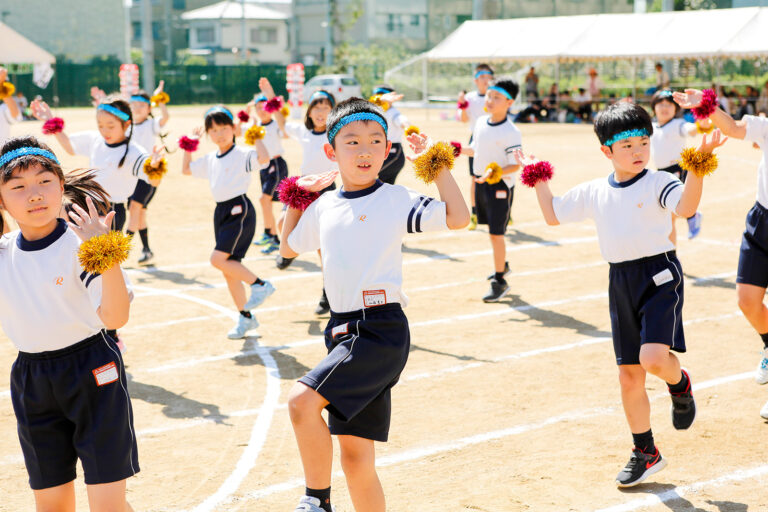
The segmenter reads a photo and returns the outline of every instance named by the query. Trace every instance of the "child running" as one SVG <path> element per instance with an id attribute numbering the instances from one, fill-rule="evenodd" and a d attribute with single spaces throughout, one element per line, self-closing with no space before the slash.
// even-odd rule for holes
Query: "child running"
<path id="1" fill-rule="evenodd" d="M 286 216 L 280 250 L 284 257 L 296 257 L 299 253 L 322 249 L 323 266 L 332 313 L 324 334 L 329 355 L 295 385 L 289 397 L 289 410 L 305 473 L 306 491 L 295 511 L 331 512 L 332 434 L 338 436 L 342 463 L 354 507 L 359 512 L 384 512 L 385 496 L 375 469 L 374 441 L 387 441 L 391 410 L 391 391 L 406 363 L 410 346 L 408 321 L 402 310 L 408 301 L 402 290 L 402 241 L 406 233 L 463 228 L 469 223 L 469 213 L 459 188 L 446 166 L 432 170 L 441 200 L 436 200 L 400 186 L 382 183 L 377 177 L 391 147 L 386 137 L 387 123 L 382 110 L 366 100 L 352 97 L 335 107 L 328 119 L 328 142 L 325 146 L 325 154 L 339 166 L 343 185 L 339 192 L 323 194 L 302 211 L 306 204 L 291 204 Z M 333 182 L 339 171 L 333 170 L 320 174 L 306 174 L 294 184 L 287 180 L 284 187 L 294 186 L 293 195 L 320 192 Z M 414 134 L 408 139 L 416 152 L 422 153 L 426 145 L 426 137 Z M 329 423 L 324 422 L 321 412 L 328 409 Z M 451 158 L 453 152 L 447 144 L 443 148 Z"/>
<path id="2" fill-rule="evenodd" d="M 491 287 L 482 299 L 486 303 L 497 302 L 509 292 L 509 286 L 505 278 L 511 271 L 506 258 L 506 241 L 504 236 L 509 222 L 514 193 L 515 173 L 521 168 L 513 153 L 521 147 L 521 133 L 507 114 L 519 90 L 518 83 L 508 78 L 500 78 L 489 85 L 484 96 L 485 108 L 490 115 L 480 116 L 475 123 L 470 147 L 462 149 L 462 153 L 474 157 L 472 163 L 475 198 L 475 219 L 477 224 L 487 224 L 492 248 L 494 271 L 489 277 Z"/>
<path id="3" fill-rule="evenodd" d="M 672 91 L 668 90 L 661 90 L 654 93 L 651 102 L 651 107 L 657 119 L 653 124 L 654 129 L 651 138 L 651 157 L 657 170 L 672 173 L 685 184 L 687 173 L 680 166 L 678 162 L 681 151 L 686 147 L 687 138 L 703 130 L 696 124 L 687 122 L 678 116 L 682 108 L 673 100 Z M 693 216 L 687 219 L 688 227 L 688 238 L 693 239 L 700 233 L 702 215 L 697 211 Z M 672 225 L 671 241 L 676 245 L 676 236 L 675 221 Z"/>
<path id="4" fill-rule="evenodd" d="M 159 179 L 148 179 L 143 167 L 149 157 L 147 150 L 153 150 L 152 159 L 156 161 L 159 157 L 159 148 L 144 148 L 132 141 L 133 129 L 131 108 L 127 101 L 115 96 L 107 96 L 98 105 L 96 111 L 98 131 L 89 131 L 79 132 L 68 136 L 64 131 L 64 121 L 60 118 L 54 118 L 49 106 L 42 100 L 32 101 L 31 107 L 34 117 L 47 122 L 43 128 L 44 132 L 54 135 L 61 146 L 70 155 L 86 155 L 89 159 L 89 166 L 96 170 L 95 179 L 107 193 L 110 199 L 110 210 L 115 211 L 112 228 L 121 232 L 126 222 L 126 203 L 140 180 L 154 186 L 159 185 Z M 50 123 L 52 128 L 46 128 Z"/>
<path id="5" fill-rule="evenodd" d="M 105 329 L 118 329 L 127 323 L 132 294 L 119 262 L 127 256 L 128 239 L 121 240 L 125 250 L 112 253 L 100 242 L 103 237 L 120 237 L 125 235 L 107 235 L 115 211 L 107 213 L 103 220 L 98 215 L 106 213 L 109 199 L 91 171 L 64 174 L 55 154 L 35 137 L 28 136 L 8 140 L 0 150 L 0 203 L 21 229 L 0 237 L 0 326 L 20 352 L 11 370 L 11 395 L 23 454 L 37 510 L 75 510 L 75 477 L 78 458 L 82 464 L 91 511 L 133 510 L 126 501 L 126 479 L 139 471 L 136 437 L 124 363 L 116 342 Z M 85 266 L 77 256 L 82 244 L 94 251 Z M 70 203 L 72 224 L 59 217 L 64 202 Z M 91 268 L 93 258 L 103 258 L 104 265 L 98 269 Z"/>
<path id="6" fill-rule="evenodd" d="M 130 104 L 133 117 L 133 135 L 132 140 L 145 149 L 155 148 L 156 137 L 163 138 L 166 134 L 161 134 L 161 130 L 168 122 L 170 118 L 169 112 L 165 101 L 157 101 L 161 114 L 160 119 L 155 119 L 151 111 L 153 98 L 157 100 L 164 96 L 164 82 L 161 79 L 151 98 L 146 92 L 140 90 L 130 97 Z M 138 231 L 142 245 L 142 254 L 138 261 L 139 264 L 149 264 L 154 257 L 149 245 L 148 236 L 147 209 L 156 192 L 156 187 L 143 180 L 139 180 L 133 193 L 128 201 L 129 215 L 127 234 L 132 235 Z"/>
<path id="7" fill-rule="evenodd" d="M 676 430 L 688 429 L 695 419 L 696 409 L 690 377 L 671 350 L 686 352 L 682 318 L 683 296 L 683 273 L 670 238 L 672 219 L 670 213 L 687 217 L 695 214 L 702 192 L 703 178 L 691 171 L 684 186 L 672 173 L 648 170 L 646 166 L 650 158 L 650 137 L 653 131 L 651 118 L 641 106 L 631 103 L 616 103 L 598 114 L 593 125 L 603 153 L 613 166 L 613 172 L 608 176 L 579 185 L 560 197 L 554 197 L 546 181 L 530 180 L 528 171 L 544 164 L 524 157 L 521 150 L 516 151 L 517 158 L 524 166 L 522 180 L 530 186 L 535 186 L 538 201 L 548 226 L 594 218 L 602 255 L 610 263 L 609 284 L 609 303 L 614 349 L 619 372 L 622 402 L 634 443 L 631 459 L 615 479 L 619 487 L 635 486 L 665 467 L 666 462 L 655 445 L 650 422 L 650 404 L 645 385 L 647 372 L 667 382 L 672 402 L 672 423 Z M 716 130 L 709 141 L 704 137 L 698 150 L 703 159 L 713 160 L 711 152 L 725 142 Z"/>
<path id="8" fill-rule="evenodd" d="M 199 139 L 204 131 L 219 149 L 193 161 L 190 151 L 185 151 L 182 163 L 182 174 L 209 180 L 211 193 L 217 204 L 214 214 L 215 248 L 210 257 L 211 265 L 223 273 L 229 292 L 239 313 L 237 324 L 226 335 L 231 339 L 241 339 L 246 337 L 247 333 L 260 325 L 251 311 L 265 301 L 275 290 L 272 284 L 259 278 L 241 262 L 252 242 L 256 225 L 256 211 L 246 194 L 250 184 L 253 170 L 269 160 L 266 149 L 260 139 L 255 141 L 255 151 L 235 145 L 235 127 L 233 114 L 224 106 L 216 106 L 207 111 L 204 118 L 204 128 L 195 128 L 194 135 Z M 251 288 L 250 296 L 247 300 L 243 282 Z"/>
<path id="9" fill-rule="evenodd" d="M 740 121 L 736 121 L 727 113 L 717 106 L 716 94 L 711 90 L 705 91 L 706 95 L 700 90 L 686 89 L 684 93 L 675 92 L 674 99 L 684 108 L 691 108 L 698 117 L 709 118 L 718 129 L 728 137 L 746 140 L 758 145 L 762 150 L 762 158 L 758 166 L 758 181 L 756 202 L 746 216 L 746 228 L 743 234 L 740 252 L 736 282 L 739 307 L 746 318 L 762 339 L 764 347 L 754 378 L 758 384 L 768 384 L 768 309 L 765 304 L 764 299 L 768 283 L 768 118 L 746 114 Z M 768 419 L 768 401 L 760 411 L 761 418 Z"/>
<path id="10" fill-rule="evenodd" d="M 487 64 L 482 63 L 475 66 L 474 81 L 477 90 L 467 93 L 463 91 L 459 93 L 457 102 L 458 110 L 458 115 L 461 122 L 469 125 L 470 134 L 474 133 L 475 124 L 479 118 L 485 115 L 485 94 L 494 77 L 493 69 Z M 472 230 L 476 229 L 477 223 L 477 217 L 475 197 L 475 190 L 476 184 L 474 180 L 473 169 L 473 159 L 470 155 L 469 161 L 470 185 L 470 192 L 469 196 L 471 201 L 472 213 L 469 229 Z M 472 135 L 469 140 L 470 147 L 473 141 Z"/>

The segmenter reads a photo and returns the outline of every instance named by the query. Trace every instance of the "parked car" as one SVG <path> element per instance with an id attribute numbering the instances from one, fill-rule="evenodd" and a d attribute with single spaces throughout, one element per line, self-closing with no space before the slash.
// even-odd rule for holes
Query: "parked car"
<path id="1" fill-rule="evenodd" d="M 305 104 L 309 102 L 310 96 L 316 91 L 322 89 L 332 94 L 338 103 L 339 102 L 354 96 L 361 97 L 361 85 L 353 75 L 333 74 L 331 75 L 317 75 L 310 79 L 304 86 L 304 96 L 303 100 Z"/>

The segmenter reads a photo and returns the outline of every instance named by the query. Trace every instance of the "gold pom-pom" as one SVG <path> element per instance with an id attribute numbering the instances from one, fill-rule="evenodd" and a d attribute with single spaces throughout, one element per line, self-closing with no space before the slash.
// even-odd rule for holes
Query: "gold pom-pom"
<path id="1" fill-rule="evenodd" d="M 405 134 L 406 136 L 410 136 L 412 134 L 420 134 L 420 132 L 419 128 L 413 125 L 412 125 L 407 128 L 406 127 Z"/>
<path id="2" fill-rule="evenodd" d="M 165 104 L 169 102 L 170 100 L 170 96 L 165 92 L 164 91 L 152 96 L 150 99 L 153 105 Z"/>
<path id="3" fill-rule="evenodd" d="M 681 168 L 699 177 L 704 177 L 714 172 L 718 165 L 718 157 L 713 153 L 705 153 L 692 148 L 685 148 L 681 153 L 679 163 Z"/>
<path id="4" fill-rule="evenodd" d="M 148 178 L 153 179 L 160 179 L 167 173 L 168 169 L 167 162 L 165 158 L 161 158 L 158 162 L 156 166 L 151 166 L 152 158 L 147 158 L 144 164 L 143 169 Z"/>
<path id="5" fill-rule="evenodd" d="M 244 137 L 246 144 L 250 145 L 254 145 L 256 141 L 264 138 L 266 131 L 262 126 L 254 125 L 247 130 Z"/>
<path id="6" fill-rule="evenodd" d="M 714 123 L 710 123 L 708 128 L 704 128 L 699 121 L 696 121 L 695 125 L 696 125 L 697 132 L 700 134 L 708 134 L 712 132 L 715 128 Z"/>
<path id="7" fill-rule="evenodd" d="M 369 99 L 370 102 L 379 107 L 384 111 L 386 112 L 389 108 L 389 104 L 386 102 L 382 100 L 382 96 L 381 94 L 372 95 Z"/>
<path id="8" fill-rule="evenodd" d="M 12 83 L 5 81 L 7 82 L 0 83 L 0 100 L 2 100 L 13 95 L 15 92 L 15 87 Z"/>
<path id="9" fill-rule="evenodd" d="M 100 274 L 108 270 L 114 266 L 123 263 L 128 258 L 131 242 L 131 237 L 118 231 L 110 231 L 109 233 L 93 237 L 81 244 L 78 254 L 80 263 L 83 269 L 87 272 L 93 274 Z"/>
<path id="10" fill-rule="evenodd" d="M 452 169 L 454 162 L 454 153 L 453 148 L 450 144 L 442 142 L 436 142 L 420 155 L 413 161 L 416 176 L 426 183 L 431 183 L 445 168 Z"/>
<path id="11" fill-rule="evenodd" d="M 279 112 L 285 117 L 288 117 L 290 114 L 290 109 L 288 105 L 284 105 L 280 110 Z"/>
<path id="12" fill-rule="evenodd" d="M 495 162 L 493 162 L 487 166 L 486 170 L 491 169 L 492 171 L 490 175 L 486 180 L 486 183 L 491 185 L 496 184 L 500 182 L 502 178 L 503 170 L 501 166 Z"/>

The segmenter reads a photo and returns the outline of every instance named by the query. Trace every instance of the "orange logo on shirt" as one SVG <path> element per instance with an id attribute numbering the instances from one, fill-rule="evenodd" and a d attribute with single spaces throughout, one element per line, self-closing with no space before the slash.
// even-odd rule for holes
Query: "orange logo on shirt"
<path id="1" fill-rule="evenodd" d="M 640 203 L 638 203 L 637 206 L 638 208 L 642 208 L 644 203 L 642 202 Z"/>
<path id="2" fill-rule="evenodd" d="M 361 215 L 359 218 L 360 221 L 363 222 L 367 219 L 366 215 Z"/>
<path id="3" fill-rule="evenodd" d="M 55 284 L 59 286 L 63 286 L 63 277 L 57 277 L 55 280 Z"/>

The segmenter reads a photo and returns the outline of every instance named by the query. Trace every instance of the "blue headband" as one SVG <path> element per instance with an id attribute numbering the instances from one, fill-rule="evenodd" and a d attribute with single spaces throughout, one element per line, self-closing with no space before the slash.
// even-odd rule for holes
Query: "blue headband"
<path id="1" fill-rule="evenodd" d="M 124 112 L 113 106 L 109 104 L 101 104 L 97 106 L 97 110 L 102 110 L 107 112 L 113 115 L 119 119 L 125 122 L 130 120 L 130 116 Z"/>
<path id="2" fill-rule="evenodd" d="M 143 96 L 139 95 L 133 95 L 129 98 L 131 102 L 145 102 L 143 103 L 151 104 L 150 100 L 147 98 Z"/>
<path id="3" fill-rule="evenodd" d="M 228 116 L 230 120 L 234 121 L 234 118 L 231 112 L 227 109 L 223 107 L 216 106 L 207 110 L 204 116 L 205 117 L 213 113 L 219 112 L 223 113 Z"/>
<path id="4" fill-rule="evenodd" d="M 502 88 L 496 85 L 488 87 L 488 90 L 493 90 L 505 96 L 507 99 L 511 100 L 515 99 L 510 95 L 511 94 Z"/>
<path id="5" fill-rule="evenodd" d="M 262 102 L 266 102 L 268 101 L 267 97 L 264 94 L 254 95 L 254 102 L 257 103 Z"/>
<path id="6" fill-rule="evenodd" d="M 494 74 L 490 71 L 486 70 L 479 70 L 481 71 L 477 71 L 475 75 L 475 78 L 478 78 L 483 75 L 492 75 Z"/>
<path id="7" fill-rule="evenodd" d="M 376 88 L 373 92 L 374 95 L 383 94 L 387 94 L 391 92 L 395 92 L 391 89 L 390 89 L 379 87 L 380 88 Z"/>
<path id="8" fill-rule="evenodd" d="M 631 137 L 637 137 L 648 136 L 648 133 L 646 129 L 633 129 L 631 130 L 627 130 L 614 135 L 606 141 L 603 145 L 607 146 L 611 146 L 616 143 L 622 140 L 627 139 Z"/>
<path id="9" fill-rule="evenodd" d="M 335 137 L 340 129 L 349 124 L 356 121 L 375 121 L 384 129 L 385 135 L 387 131 L 387 124 L 386 120 L 377 114 L 369 112 L 362 112 L 349 115 L 339 120 L 328 134 L 328 139 L 330 144 L 333 144 Z"/>
<path id="10" fill-rule="evenodd" d="M 323 90 L 320 90 L 316 91 L 311 95 L 309 103 L 312 103 L 319 96 L 323 96 L 330 102 L 332 106 L 335 106 L 335 102 L 332 96 L 327 92 Z"/>
<path id="11" fill-rule="evenodd" d="M 59 164 L 59 161 L 53 153 L 45 149 L 34 147 L 21 147 L 4 154 L 0 159 L 0 168 L 4 166 L 11 161 L 19 157 L 31 155 L 43 156 Z"/>
<path id="12" fill-rule="evenodd" d="M 670 90 L 664 90 L 659 93 L 659 98 L 668 98 L 673 96 L 673 92 Z"/>

